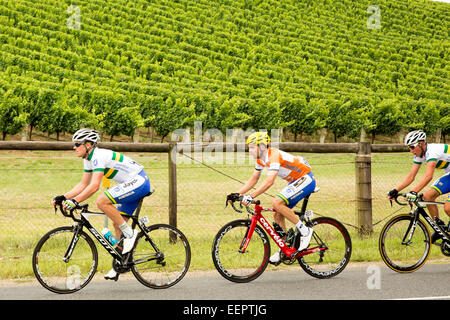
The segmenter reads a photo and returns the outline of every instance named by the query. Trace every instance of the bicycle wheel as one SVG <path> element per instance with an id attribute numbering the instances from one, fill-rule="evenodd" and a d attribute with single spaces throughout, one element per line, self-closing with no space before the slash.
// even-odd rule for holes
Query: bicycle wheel
<path id="1" fill-rule="evenodd" d="M 386 265 L 393 270 L 398 272 L 405 273 L 413 272 L 423 266 L 429 255 L 430 251 L 430 234 L 424 223 L 420 219 L 416 221 L 416 226 L 411 225 L 415 217 L 409 214 L 403 214 L 394 217 L 385 224 L 380 234 L 379 241 L 379 250 L 382 258 Z"/>
<path id="2" fill-rule="evenodd" d="M 261 227 L 256 226 L 255 230 L 245 252 L 243 254 L 240 249 L 242 245 L 247 239 L 248 232 L 251 220 L 236 220 L 227 224 L 221 228 L 215 237 L 212 248 L 212 259 L 217 270 L 224 278 L 230 281 L 240 283 L 249 282 L 255 279 L 261 275 L 267 267 L 270 254 L 270 245 L 268 237 Z"/>
<path id="3" fill-rule="evenodd" d="M 76 292 L 86 286 L 92 279 L 97 269 L 98 261 L 98 256 L 97 249 L 94 242 L 84 231 L 80 231 L 76 237 L 75 232 L 75 228 L 71 226 L 55 228 L 43 236 L 35 247 L 32 258 L 33 271 L 37 279 L 42 286 L 51 291 L 56 293 L 63 294 Z M 63 259 L 70 248 L 73 252 L 68 259 Z"/>
<path id="4" fill-rule="evenodd" d="M 351 238 L 347 230 L 342 223 L 332 218 L 326 217 L 312 219 L 309 226 L 313 228 L 314 232 L 309 245 L 308 249 L 315 248 L 322 249 L 301 257 L 297 259 L 301 267 L 307 274 L 320 279 L 330 278 L 342 272 L 350 260 L 352 248 Z"/>
<path id="5" fill-rule="evenodd" d="M 131 269 L 132 273 L 142 284 L 151 288 L 158 289 L 168 288 L 179 282 L 185 275 L 189 269 L 191 258 L 191 251 L 189 243 L 187 239 L 181 231 L 169 225 L 163 224 L 149 226 L 146 230 L 147 234 L 140 232 L 136 240 L 135 248 L 133 248 L 131 258 L 134 264 Z"/>

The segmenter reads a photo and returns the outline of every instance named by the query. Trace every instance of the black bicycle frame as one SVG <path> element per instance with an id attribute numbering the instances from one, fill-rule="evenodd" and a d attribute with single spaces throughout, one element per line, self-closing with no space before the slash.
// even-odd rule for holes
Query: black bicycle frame
<path id="1" fill-rule="evenodd" d="M 428 215 L 424 209 L 424 208 L 417 206 L 413 213 L 412 214 L 414 217 L 411 221 L 409 226 L 403 238 L 402 243 L 403 244 L 409 244 L 409 239 L 407 243 L 406 241 L 408 238 L 411 239 L 411 236 L 408 236 L 413 234 L 416 226 L 416 223 L 419 218 L 419 216 L 421 216 L 425 219 L 435 232 L 437 232 L 441 237 L 447 241 L 450 241 L 450 238 L 448 234 Z"/>
<path id="2" fill-rule="evenodd" d="M 307 196 L 303 199 L 302 204 L 301 211 L 294 211 L 295 214 L 299 216 L 303 216 L 305 214 L 306 210 L 310 195 Z"/>
<path id="3" fill-rule="evenodd" d="M 123 261 L 123 265 L 128 265 L 129 254 L 124 255 L 120 253 L 95 229 L 87 218 L 82 214 L 102 214 L 104 213 L 90 212 L 85 209 L 82 210 L 80 216 L 82 217 L 79 219 L 75 218 L 72 212 L 68 215 L 62 211 L 62 208 L 60 208 L 64 215 L 72 217 L 74 221 L 78 222 L 78 224 L 74 225 L 74 235 L 64 256 L 62 261 L 68 262 L 79 239 L 80 233 L 85 226 L 89 231 L 100 243 L 113 258 L 119 261 Z M 132 226 L 133 230 L 137 225 L 145 234 L 144 228 L 140 225 L 138 220 L 140 211 L 142 206 L 143 198 L 142 198 L 139 203 L 137 208 L 134 214 L 130 216 L 121 214 L 122 216 L 132 219 Z M 139 261 L 139 263 L 161 258 L 159 249 L 152 239 L 146 234 L 146 238 L 150 243 L 154 249 L 157 253 L 155 257 L 144 259 L 144 261 Z M 126 256 L 125 262 L 122 260 Z M 131 264 L 137 264 L 135 262 Z"/>
<path id="4" fill-rule="evenodd" d="M 112 257 L 121 261 L 123 257 L 121 253 L 117 252 L 114 248 L 92 225 L 81 213 L 81 219 L 78 220 L 78 224 L 74 225 L 74 235 L 68 248 L 63 258 L 63 261 L 67 262 L 70 258 L 77 243 L 79 239 L 80 235 L 79 234 L 85 226 L 89 231 L 100 243 L 109 253 Z"/>

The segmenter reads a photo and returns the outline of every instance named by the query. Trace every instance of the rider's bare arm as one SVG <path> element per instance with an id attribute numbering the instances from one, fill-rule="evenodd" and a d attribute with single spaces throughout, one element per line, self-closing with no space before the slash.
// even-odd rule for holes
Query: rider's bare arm
<path id="1" fill-rule="evenodd" d="M 259 180 L 261 173 L 261 171 L 255 169 L 252 175 L 242 187 L 238 192 L 241 195 L 245 194 L 247 192 L 253 188 L 257 183 Z"/>
<path id="2" fill-rule="evenodd" d="M 82 191 L 82 192 L 75 196 L 74 198 L 77 202 L 81 202 L 87 199 L 98 191 L 100 187 L 104 173 L 103 171 L 96 171 L 92 173 L 92 179 L 91 177 L 90 182 Z"/>
<path id="3" fill-rule="evenodd" d="M 78 195 L 90 184 L 92 177 L 92 172 L 84 172 L 81 180 L 77 185 L 65 194 L 63 195 L 68 199 L 72 199 Z"/>
<path id="4" fill-rule="evenodd" d="M 411 184 L 414 180 L 420 168 L 420 164 L 414 163 L 411 168 L 410 172 L 408 174 L 403 180 L 395 189 L 400 192 L 402 190 Z"/>
<path id="5" fill-rule="evenodd" d="M 274 184 L 275 179 L 277 176 L 278 171 L 274 170 L 270 170 L 268 173 L 267 177 L 263 183 L 254 191 L 250 194 L 253 198 L 255 198 L 266 191 L 267 190 Z"/>
<path id="6" fill-rule="evenodd" d="M 414 191 L 418 193 L 424 188 L 428 185 L 428 184 L 433 178 L 433 177 L 437 162 L 435 161 L 430 161 L 427 163 L 425 175 L 422 177 L 418 183 L 411 191 Z"/>

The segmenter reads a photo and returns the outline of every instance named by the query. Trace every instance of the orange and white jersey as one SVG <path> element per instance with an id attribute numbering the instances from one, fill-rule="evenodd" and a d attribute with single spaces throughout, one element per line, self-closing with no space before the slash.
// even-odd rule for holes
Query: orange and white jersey
<path id="1" fill-rule="evenodd" d="M 269 148 L 265 155 L 264 159 L 256 159 L 255 170 L 261 170 L 264 168 L 268 168 L 268 170 L 274 170 L 278 171 L 278 176 L 287 181 L 290 182 L 294 181 L 307 174 L 311 171 L 311 167 L 303 157 L 293 155 L 275 148 Z"/>

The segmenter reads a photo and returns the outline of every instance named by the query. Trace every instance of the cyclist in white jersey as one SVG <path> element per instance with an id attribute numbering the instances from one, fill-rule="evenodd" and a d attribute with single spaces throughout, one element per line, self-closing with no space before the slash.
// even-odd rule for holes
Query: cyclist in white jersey
<path id="1" fill-rule="evenodd" d="M 389 198 L 395 197 L 400 191 L 411 184 L 414 180 L 422 163 L 426 163 L 426 170 L 425 174 L 416 185 L 407 195 L 407 199 L 412 201 L 416 199 L 419 192 L 428 185 L 433 178 L 435 169 L 443 169 L 445 174 L 434 182 L 432 186 L 428 190 L 423 193 L 423 199 L 427 201 L 435 201 L 437 197 L 450 192 L 450 146 L 446 144 L 428 144 L 426 141 L 426 134 L 420 130 L 416 130 L 407 134 L 405 138 L 405 145 L 409 146 L 410 152 L 414 154 L 413 164 L 409 173 L 397 187 L 388 193 Z M 436 205 L 427 205 L 430 214 L 440 225 L 444 224 L 439 218 L 439 213 Z M 450 216 L 450 194 L 445 204 L 444 209 L 447 215 Z M 438 235 L 434 233 L 432 237 L 432 243 L 437 240 Z M 450 230 L 450 222 L 446 229 Z"/>
<path id="2" fill-rule="evenodd" d="M 84 172 L 81 181 L 74 187 L 63 195 L 53 198 L 53 205 L 56 201 L 62 202 L 64 209 L 73 209 L 81 202 L 86 200 L 98 191 L 103 180 L 114 180 L 118 184 L 108 189 L 98 197 L 96 202 L 99 209 L 105 213 L 112 221 L 117 239 L 123 235 L 123 248 L 119 247 L 123 254 L 128 253 L 132 248 L 136 239 L 138 232 L 129 226 L 121 214 L 132 215 L 137 207 L 140 199 L 150 193 L 150 184 L 149 179 L 141 165 L 130 158 L 120 153 L 111 150 L 98 148 L 99 135 L 97 131 L 90 129 L 80 129 L 73 136 L 72 140 L 75 144 L 74 149 L 78 157 L 83 158 L 84 166 Z M 104 278 L 111 279 L 117 280 L 118 275 L 113 269 Z"/>

